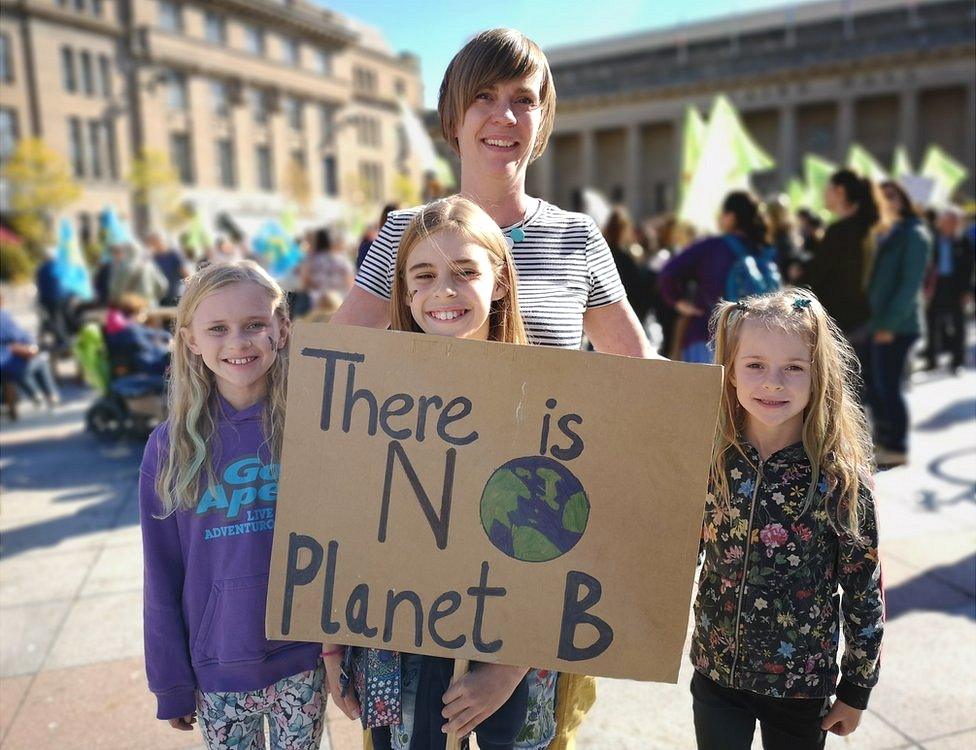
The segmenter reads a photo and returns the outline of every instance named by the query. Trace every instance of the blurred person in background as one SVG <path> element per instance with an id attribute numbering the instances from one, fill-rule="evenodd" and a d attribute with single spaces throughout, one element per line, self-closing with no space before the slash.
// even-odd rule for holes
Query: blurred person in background
<path id="1" fill-rule="evenodd" d="M 908 408 L 902 391 L 908 356 L 921 331 L 922 323 L 922 289 L 927 265 L 931 255 L 931 237 L 925 223 L 917 214 L 906 191 L 897 181 L 882 182 L 881 189 L 886 214 L 892 217 L 890 227 L 880 238 L 868 289 L 871 340 L 867 360 L 864 364 L 864 379 L 874 427 L 877 465 L 882 468 L 902 465 L 908 462 Z"/>
<path id="2" fill-rule="evenodd" d="M 965 363 L 965 308 L 973 292 L 974 248 L 969 239 L 963 232 L 964 214 L 958 207 L 950 206 L 943 209 L 937 218 L 937 228 L 933 256 L 928 268 L 926 281 L 927 319 L 927 339 L 926 357 L 928 371 L 937 369 L 939 356 L 944 350 L 951 353 L 950 370 L 957 375 Z"/>
<path id="3" fill-rule="evenodd" d="M 111 258 L 108 274 L 107 303 L 114 306 L 126 294 L 134 294 L 146 299 L 151 307 L 156 307 L 167 292 L 169 285 L 165 275 L 141 248 L 130 242 L 123 242 L 110 246 Z"/>
<path id="4" fill-rule="evenodd" d="M 78 330 L 80 318 L 79 306 L 81 302 L 65 282 L 57 262 L 57 248 L 48 248 L 45 261 L 38 266 L 35 278 L 38 296 L 38 304 L 42 313 L 41 327 L 42 333 L 46 332 L 53 341 L 48 342 L 45 338 L 46 345 L 53 345 L 54 352 L 67 352 L 70 348 L 71 335 Z"/>
<path id="5" fill-rule="evenodd" d="M 190 269 L 186 258 L 180 250 L 168 246 L 162 233 L 152 230 L 146 237 L 145 241 L 154 262 L 167 280 L 167 289 L 160 301 L 162 306 L 175 306 L 182 292 L 183 281 L 189 275 Z"/>
<path id="6" fill-rule="evenodd" d="M 875 198 L 873 183 L 850 169 L 841 169 L 831 176 L 825 192 L 825 205 L 837 219 L 826 228 L 821 240 L 813 245 L 802 280 L 815 294 L 855 348 L 864 368 L 865 353 L 869 337 L 868 325 L 870 314 L 866 290 L 874 251 L 874 232 L 880 220 L 880 210 Z"/>
<path id="7" fill-rule="evenodd" d="M 797 227 L 799 238 L 799 248 L 802 257 L 807 258 L 821 238 L 823 233 L 823 223 L 822 219 L 807 208 L 799 208 L 796 212 Z"/>
<path id="8" fill-rule="evenodd" d="M 317 307 L 319 299 L 327 292 L 337 292 L 343 299 L 351 288 L 355 277 L 355 269 L 340 244 L 336 242 L 332 231 L 324 227 L 315 231 L 312 241 L 311 251 L 302 262 L 299 271 L 302 290 L 309 295 L 311 309 Z"/>
<path id="9" fill-rule="evenodd" d="M 739 300 L 739 295 L 729 289 L 732 274 L 742 256 L 747 256 L 762 273 L 764 285 L 769 271 L 764 267 L 772 260 L 766 261 L 768 229 L 757 200 L 746 191 L 733 191 L 727 195 L 723 203 L 719 219 L 720 234 L 697 241 L 669 260 L 659 275 L 663 298 L 681 315 L 688 319 L 681 343 L 681 357 L 684 362 L 712 363 L 712 353 L 708 347 L 708 322 L 714 308 L 721 299 Z M 690 283 L 696 284 L 691 300 L 685 299 L 686 286 Z M 765 289 L 744 290 L 746 294 L 773 290 Z M 773 264 L 772 272 L 778 287 L 779 277 Z"/>
<path id="10" fill-rule="evenodd" d="M 370 226 L 364 233 L 360 242 L 355 263 L 355 267 L 357 271 L 361 267 L 363 260 L 368 252 L 370 247 L 378 234 L 380 228 L 385 224 L 390 212 L 399 210 L 400 206 L 398 203 L 388 203 L 383 208 L 380 215 L 379 222 L 374 226 Z"/>
<path id="11" fill-rule="evenodd" d="M 0 297 L 0 380 L 13 383 L 30 399 L 38 406 L 45 402 L 51 409 L 60 402 L 60 396 L 51 369 L 47 352 L 40 350 L 34 337 L 16 322 L 12 315 L 2 307 L 3 301 Z"/>
<path id="12" fill-rule="evenodd" d="M 212 248 L 206 253 L 207 260 L 211 263 L 231 262 L 244 259 L 246 254 L 242 246 L 236 243 L 232 242 L 226 237 L 222 235 L 218 235 L 215 239 Z"/>
<path id="13" fill-rule="evenodd" d="M 796 282 L 802 274 L 802 260 L 798 240 L 790 213 L 788 201 L 784 196 L 775 195 L 766 202 L 766 214 L 769 224 L 769 240 L 775 250 L 777 267 L 784 282 L 792 284 Z"/>
<path id="14" fill-rule="evenodd" d="M 113 361 L 124 364 L 128 374 L 142 374 L 163 377 L 169 364 L 171 335 L 165 330 L 146 325 L 148 302 L 138 294 L 125 294 L 118 300 L 118 304 L 109 311 L 106 317 L 105 331 L 106 343 Z"/>
<path id="15" fill-rule="evenodd" d="M 621 206 L 614 206 L 603 229 L 603 235 L 610 249 L 616 267 L 625 291 L 627 299 L 642 325 L 651 307 L 651 287 L 646 270 L 641 246 L 637 243 L 635 229 L 627 210 Z"/>

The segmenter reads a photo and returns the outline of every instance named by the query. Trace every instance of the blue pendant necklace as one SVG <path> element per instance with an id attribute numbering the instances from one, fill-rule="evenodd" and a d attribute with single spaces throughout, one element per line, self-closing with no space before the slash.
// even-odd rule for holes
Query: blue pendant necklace
<path id="1" fill-rule="evenodd" d="M 505 237 L 506 243 L 510 250 L 514 250 L 514 244 L 524 241 L 525 237 L 525 233 L 523 226 L 526 220 L 528 210 L 527 208 L 521 220 L 518 225 L 509 230 Z"/>

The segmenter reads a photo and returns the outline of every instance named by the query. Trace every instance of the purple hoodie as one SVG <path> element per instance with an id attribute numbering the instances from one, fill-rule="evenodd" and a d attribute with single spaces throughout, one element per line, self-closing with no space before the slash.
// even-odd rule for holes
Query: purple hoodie
<path id="1" fill-rule="evenodd" d="M 162 424 L 150 435 L 143 458 L 140 480 L 140 505 L 144 555 L 144 628 L 146 665 L 149 687 L 157 696 L 159 720 L 184 716 L 196 710 L 194 691 L 246 691 L 264 688 L 283 678 L 315 668 L 321 648 L 319 643 L 266 640 L 264 629 L 279 464 L 271 462 L 262 429 L 263 401 L 238 412 L 219 396 L 216 405 L 217 437 L 210 442 L 217 485 L 202 492 L 194 509 L 177 511 L 163 520 L 155 483 L 168 443 L 168 423 Z"/>

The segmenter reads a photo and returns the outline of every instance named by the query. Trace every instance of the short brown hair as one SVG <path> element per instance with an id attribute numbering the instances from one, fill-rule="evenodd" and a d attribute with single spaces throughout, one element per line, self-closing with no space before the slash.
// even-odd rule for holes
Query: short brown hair
<path id="1" fill-rule="evenodd" d="M 455 152 L 460 152 L 456 132 L 466 111 L 480 91 L 501 81 L 529 78 L 541 73 L 540 98 L 542 117 L 530 161 L 537 159 L 544 151 L 553 128 L 556 99 L 554 83 L 546 56 L 537 44 L 520 32 L 512 29 L 497 28 L 480 33 L 468 42 L 454 57 L 448 66 L 440 87 L 438 105 L 442 131 L 445 139 Z"/>

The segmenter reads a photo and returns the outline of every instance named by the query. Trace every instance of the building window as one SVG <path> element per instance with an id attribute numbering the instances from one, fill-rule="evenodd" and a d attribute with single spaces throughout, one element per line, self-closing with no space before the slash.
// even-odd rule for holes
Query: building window
<path id="1" fill-rule="evenodd" d="M 102 123 L 96 120 L 88 121 L 89 149 L 91 176 L 96 179 L 101 179 L 103 176 L 103 152 Z"/>
<path id="2" fill-rule="evenodd" d="M 257 167 L 258 185 L 260 189 L 269 191 L 274 190 L 274 186 L 271 151 L 269 147 L 265 145 L 256 146 L 255 154 Z"/>
<path id="3" fill-rule="evenodd" d="M 205 16 L 205 39 L 214 44 L 224 45 L 226 42 L 226 23 L 224 17 L 217 13 L 210 11 L 206 11 Z"/>
<path id="4" fill-rule="evenodd" d="M 221 185 L 226 188 L 235 188 L 237 183 L 233 141 L 227 138 L 217 140 L 217 162 L 219 180 Z"/>
<path id="5" fill-rule="evenodd" d="M 103 15 L 103 4 L 102 0 L 91 0 L 91 4 L 92 10 L 93 15 L 100 17 Z"/>
<path id="6" fill-rule="evenodd" d="M 77 89 L 77 83 L 75 69 L 73 49 L 64 45 L 61 49 L 61 59 L 62 81 L 65 92 L 74 93 Z"/>
<path id="7" fill-rule="evenodd" d="M 357 140 L 359 145 L 377 147 L 381 146 L 381 130 L 380 123 L 374 118 L 366 116 L 360 116 L 357 121 Z"/>
<path id="8" fill-rule="evenodd" d="M 166 31 L 174 33 L 181 33 L 183 28 L 182 13 L 182 9 L 179 3 L 168 0 L 158 0 L 158 23 L 160 28 Z"/>
<path id="9" fill-rule="evenodd" d="M 354 86 L 358 92 L 366 94 L 375 94 L 377 86 L 377 80 L 375 71 L 360 67 L 355 67 L 353 72 Z"/>
<path id="10" fill-rule="evenodd" d="M 289 37 L 282 37 L 282 47 L 283 61 L 287 64 L 294 67 L 298 67 L 300 63 L 300 46 L 298 41 Z"/>
<path id="11" fill-rule="evenodd" d="M 118 171 L 117 150 L 115 130 L 115 122 L 112 120 L 107 120 L 102 123 L 105 139 L 107 157 L 108 175 L 112 180 L 117 180 L 119 175 Z"/>
<path id="12" fill-rule="evenodd" d="M 95 85 L 94 72 L 91 55 L 87 50 L 80 53 L 80 62 L 82 85 L 84 93 L 89 96 L 94 96 L 95 92 Z"/>
<path id="13" fill-rule="evenodd" d="M 253 88 L 249 90 L 250 106 L 254 122 L 262 124 L 268 122 L 269 110 L 269 95 L 267 90 Z"/>
<path id="14" fill-rule="evenodd" d="M 72 167 L 73 175 L 80 178 L 85 176 L 84 151 L 82 125 L 80 118 L 72 116 L 69 120 L 69 157 Z"/>
<path id="15" fill-rule="evenodd" d="M 19 136 L 17 114 L 15 110 L 4 107 L 0 107 L 0 162 L 5 162 L 15 150 L 17 141 Z"/>
<path id="16" fill-rule="evenodd" d="M 338 196 L 338 184 L 336 158 L 332 154 L 323 158 L 322 167 L 323 165 L 323 191 L 327 196 L 334 197 Z"/>
<path id="17" fill-rule="evenodd" d="M 186 77 L 184 73 L 175 71 L 169 71 L 166 76 L 167 98 L 167 107 L 174 110 L 186 110 L 188 106 L 188 97 L 187 92 Z"/>
<path id="18" fill-rule="evenodd" d="M 255 26 L 245 26 L 245 50 L 251 54 L 264 56 L 265 52 L 265 39 L 263 30 Z"/>
<path id="19" fill-rule="evenodd" d="M 329 51 L 322 49 L 317 49 L 315 55 L 315 71 L 320 74 L 325 75 L 332 75 L 332 56 Z"/>
<path id="20" fill-rule="evenodd" d="M 99 63 L 100 91 L 101 95 L 106 98 L 111 98 L 112 94 L 112 72 L 111 63 L 109 57 L 105 55 L 100 55 L 98 59 Z"/>
<path id="21" fill-rule="evenodd" d="M 228 115 L 230 110 L 228 84 L 223 80 L 214 78 L 211 82 L 211 98 L 214 114 L 223 117 Z"/>
<path id="22" fill-rule="evenodd" d="M 382 166 L 374 162 L 361 162 L 359 171 L 362 188 L 367 200 L 374 202 L 379 202 L 382 198 Z"/>
<path id="23" fill-rule="evenodd" d="M 326 103 L 319 104 L 320 122 L 320 132 L 321 140 L 320 145 L 330 145 L 334 143 L 335 137 L 335 122 L 336 108 L 334 105 Z"/>
<path id="24" fill-rule="evenodd" d="M 289 126 L 292 130 L 299 131 L 303 130 L 303 102 L 296 97 L 289 96 L 284 99 L 286 118 Z"/>
<path id="25" fill-rule="evenodd" d="M 8 83 L 13 82 L 14 78 L 9 37 L 8 33 L 0 33 L 0 81 Z"/>
<path id="26" fill-rule="evenodd" d="M 180 180 L 184 184 L 193 184 L 192 155 L 190 137 L 188 133 L 171 133 L 170 138 L 170 144 L 171 160 Z"/>

